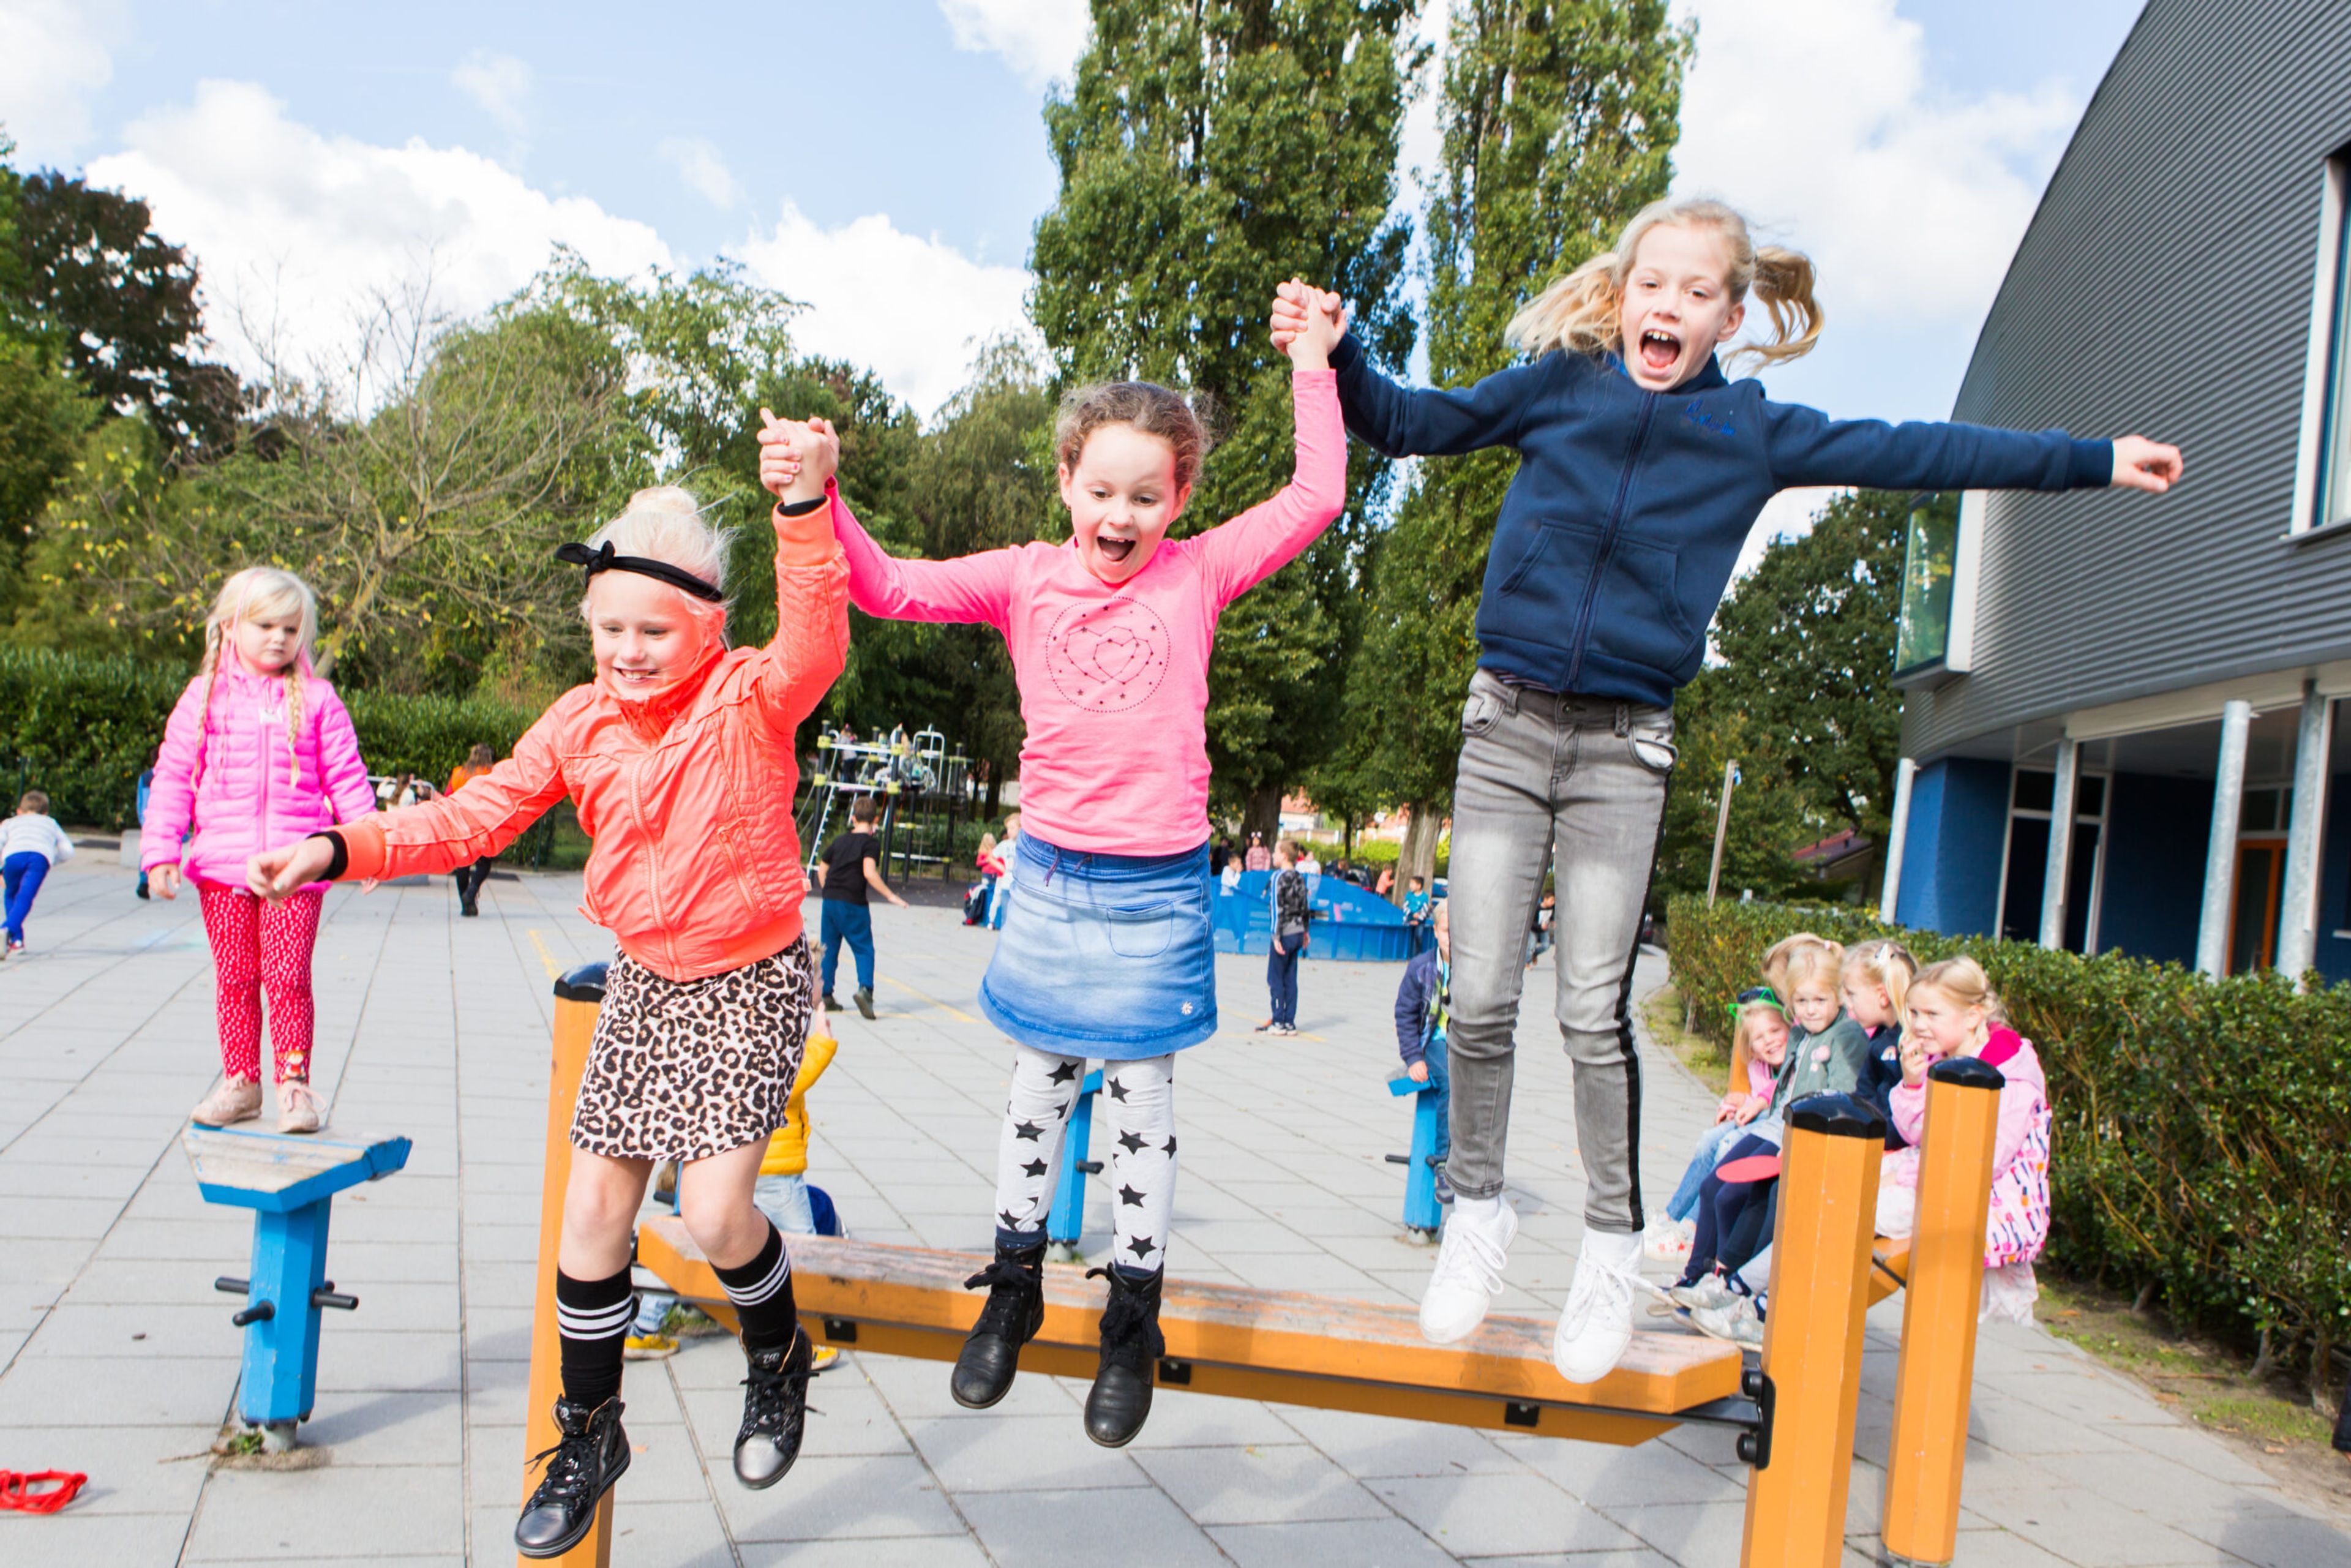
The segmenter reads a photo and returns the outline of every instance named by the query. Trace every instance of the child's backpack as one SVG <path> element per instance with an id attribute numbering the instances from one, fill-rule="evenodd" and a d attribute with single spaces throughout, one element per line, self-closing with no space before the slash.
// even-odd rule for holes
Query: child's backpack
<path id="1" fill-rule="evenodd" d="M 963 903 L 963 922 L 967 927 L 981 925 L 985 920 L 987 909 L 987 884 L 983 881 L 969 887 Z"/>
<path id="2" fill-rule="evenodd" d="M 836 1208 L 828 1193 L 822 1188 L 810 1184 L 807 1189 L 812 1218 L 819 1235 L 838 1238 L 843 1234 Z"/>

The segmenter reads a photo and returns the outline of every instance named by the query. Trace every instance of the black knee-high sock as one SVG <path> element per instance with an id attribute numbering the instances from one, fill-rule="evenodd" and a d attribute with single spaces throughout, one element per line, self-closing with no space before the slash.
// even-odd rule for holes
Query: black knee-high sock
<path id="1" fill-rule="evenodd" d="M 766 1242 L 753 1260 L 737 1268 L 713 1268 L 739 1319 L 742 1344 L 747 1355 L 768 1348 L 789 1347 L 796 1333 L 796 1308 L 789 1261 L 779 1232 L 770 1221 Z"/>
<path id="2" fill-rule="evenodd" d="M 626 1267 L 605 1280 L 580 1281 L 558 1270 L 557 1303 L 560 1345 L 561 1380 L 565 1396 L 593 1409 L 618 1395 L 622 1384 L 625 1341 L 634 1312 L 630 1270 Z"/>

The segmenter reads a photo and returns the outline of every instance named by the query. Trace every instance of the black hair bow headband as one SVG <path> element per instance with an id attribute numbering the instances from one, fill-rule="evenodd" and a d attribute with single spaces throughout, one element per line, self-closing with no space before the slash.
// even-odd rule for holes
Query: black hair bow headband
<path id="1" fill-rule="evenodd" d="M 649 576 L 709 602 L 724 602 L 722 590 L 686 571 L 662 561 L 647 558 L 618 554 L 609 539 L 595 550 L 578 541 L 562 544 L 554 551 L 557 559 L 583 567 L 588 580 L 605 570 L 620 570 Z"/>

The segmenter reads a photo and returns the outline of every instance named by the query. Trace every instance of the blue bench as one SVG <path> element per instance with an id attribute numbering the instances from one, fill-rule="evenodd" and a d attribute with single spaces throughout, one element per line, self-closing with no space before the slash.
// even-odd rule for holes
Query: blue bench
<path id="1" fill-rule="evenodd" d="M 361 1138 L 334 1134 L 291 1135 L 262 1131 L 193 1125 L 181 1138 L 205 1201 L 255 1210 L 255 1228 L 249 1276 L 216 1278 L 214 1289 L 247 1298 L 231 1321 L 246 1333 L 239 1406 L 244 1421 L 261 1431 L 273 1450 L 291 1446 L 295 1423 L 310 1416 L 314 1400 L 322 1310 L 356 1310 L 357 1298 L 338 1292 L 324 1272 L 332 1197 L 344 1189 L 402 1169 L 413 1145 L 407 1137 Z"/>

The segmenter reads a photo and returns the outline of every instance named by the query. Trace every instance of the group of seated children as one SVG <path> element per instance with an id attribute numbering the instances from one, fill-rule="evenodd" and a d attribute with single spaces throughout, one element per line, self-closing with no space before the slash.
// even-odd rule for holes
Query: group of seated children
<path id="1" fill-rule="evenodd" d="M 1912 1231 L 1919 1145 L 1925 1134 L 1926 1076 L 1934 1062 L 1957 1055 L 1974 1055 L 2003 1074 L 1986 1253 L 1985 1314 L 2028 1322 L 2037 1291 L 2031 1268 L 2048 1235 L 2050 1117 L 2045 1079 L 2034 1048 L 2011 1030 L 1979 964 L 1962 956 L 1920 969 L 1907 950 L 1890 939 L 1845 947 L 1810 933 L 1799 933 L 1772 946 L 1762 962 L 1764 982 L 1732 1003 L 1735 1069 L 1744 1069 L 1700 1139 L 1663 1218 L 1651 1227 L 1646 1249 L 1662 1261 L 1687 1253 L 1683 1275 L 1667 1293 L 1706 1333 L 1746 1345 L 1761 1344 L 1786 1109 L 1813 1094 L 1844 1092 L 1878 1111 L 1888 1129 L 1876 1219 L 1879 1235 L 1901 1239 Z"/>

